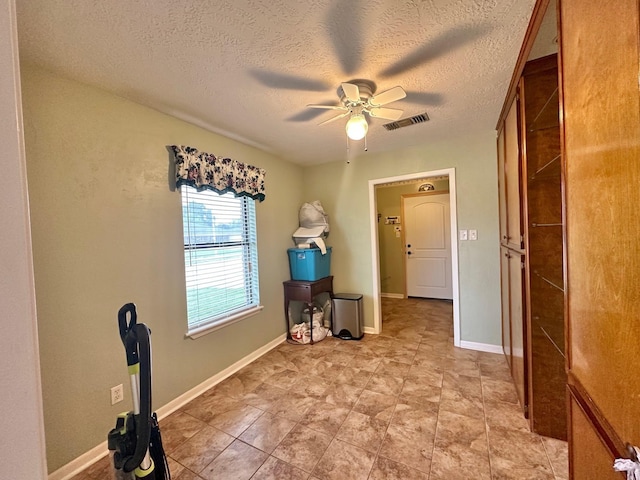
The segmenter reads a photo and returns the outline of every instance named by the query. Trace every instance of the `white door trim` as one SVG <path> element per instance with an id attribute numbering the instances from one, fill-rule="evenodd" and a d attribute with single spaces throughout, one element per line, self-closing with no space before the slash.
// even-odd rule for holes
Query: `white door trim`
<path id="1" fill-rule="evenodd" d="M 451 221 L 451 254 L 453 306 L 454 346 L 460 347 L 460 319 L 459 296 L 458 253 L 457 230 L 457 206 L 455 168 L 444 169 L 369 180 L 369 201 L 370 213 L 372 265 L 374 320 L 374 333 L 379 334 L 382 329 L 379 260 L 378 225 L 375 187 L 379 185 L 401 181 L 413 180 L 423 178 L 447 175 L 449 179 L 450 213 Z"/>

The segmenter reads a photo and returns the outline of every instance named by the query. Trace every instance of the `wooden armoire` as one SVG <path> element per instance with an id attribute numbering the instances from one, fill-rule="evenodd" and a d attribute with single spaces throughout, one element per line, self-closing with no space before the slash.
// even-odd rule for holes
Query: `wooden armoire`
<path id="1" fill-rule="evenodd" d="M 517 387 L 534 431 L 537 427 L 536 390 L 545 379 L 536 380 L 535 330 L 539 329 L 563 357 L 566 382 L 564 389 L 569 447 L 570 478 L 578 480 L 626 479 L 625 474 L 613 471 L 614 458 L 632 458 L 628 445 L 640 446 L 640 247 L 640 4 L 639 0 L 618 0 L 606 3 L 583 0 L 557 0 L 559 160 L 560 196 L 554 182 L 533 192 L 531 161 L 531 132 L 527 130 L 526 76 L 533 66 L 526 61 L 550 0 L 537 0 L 500 119 L 498 145 L 503 265 L 503 341 Z M 561 230 L 563 258 L 561 270 L 542 268 L 534 258 L 537 244 L 553 258 L 558 253 L 555 229 Z M 564 324 L 562 346 L 558 331 L 541 320 L 548 310 L 559 308 L 553 287 L 562 292 Z M 554 385 L 558 366 L 553 363 L 547 384 Z M 548 294 L 534 283 L 544 276 L 549 288 Z M 541 289 L 543 302 L 538 309 L 535 289 Z M 519 157 L 518 174 L 510 158 L 514 154 Z M 558 214 L 555 198 L 560 198 L 560 222 L 554 221 Z M 538 209 L 545 218 L 532 216 L 532 210 Z M 513 212 L 516 195 L 521 209 Z M 544 168 L 550 176 L 552 167 L 550 163 Z M 526 78 L 523 97 L 522 78 Z"/>

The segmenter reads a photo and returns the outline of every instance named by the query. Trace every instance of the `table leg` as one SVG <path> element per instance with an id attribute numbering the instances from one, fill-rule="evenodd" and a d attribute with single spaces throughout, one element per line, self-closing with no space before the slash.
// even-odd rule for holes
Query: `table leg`
<path id="1" fill-rule="evenodd" d="M 307 304 L 309 310 L 310 326 L 310 344 L 312 345 L 314 344 L 313 337 L 313 306 L 312 302 Z"/>
<path id="2" fill-rule="evenodd" d="M 288 314 L 289 312 L 289 299 L 285 297 L 284 306 L 285 319 L 286 327 L 286 338 L 289 339 L 291 338 L 290 329 L 289 318 Z"/>

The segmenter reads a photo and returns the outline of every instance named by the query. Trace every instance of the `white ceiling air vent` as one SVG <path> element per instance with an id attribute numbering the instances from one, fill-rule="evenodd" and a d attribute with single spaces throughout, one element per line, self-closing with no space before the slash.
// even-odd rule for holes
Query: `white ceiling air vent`
<path id="1" fill-rule="evenodd" d="M 405 127 L 419 123 L 425 122 L 429 120 L 427 112 L 420 114 L 382 125 L 388 130 L 395 130 L 399 128 Z"/>

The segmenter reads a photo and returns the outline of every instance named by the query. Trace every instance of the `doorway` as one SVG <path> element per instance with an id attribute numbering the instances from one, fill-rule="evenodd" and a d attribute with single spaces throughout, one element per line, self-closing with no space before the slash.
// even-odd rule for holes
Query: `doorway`
<path id="1" fill-rule="evenodd" d="M 401 182 L 413 181 L 435 177 L 447 177 L 449 184 L 449 213 L 450 227 L 449 238 L 451 249 L 451 262 L 450 269 L 453 310 L 454 346 L 460 347 L 459 285 L 458 268 L 457 219 L 456 196 L 456 181 L 454 168 L 421 172 L 405 175 L 369 180 L 369 194 L 372 261 L 372 275 L 373 283 L 372 287 L 374 314 L 374 327 L 372 333 L 379 334 L 382 330 L 380 257 L 378 233 L 378 222 L 379 222 L 376 187 Z"/>

